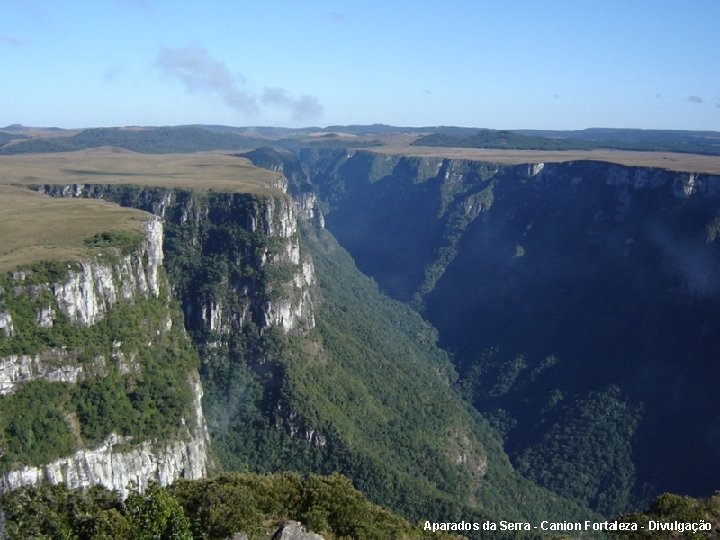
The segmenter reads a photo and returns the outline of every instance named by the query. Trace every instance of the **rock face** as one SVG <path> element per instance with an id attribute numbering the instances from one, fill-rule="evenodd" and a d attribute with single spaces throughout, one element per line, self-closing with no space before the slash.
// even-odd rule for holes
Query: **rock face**
<path id="1" fill-rule="evenodd" d="M 71 322 L 88 326 L 97 323 L 110 308 L 119 300 L 132 300 L 137 296 L 159 296 L 159 281 L 158 274 L 163 258 L 162 245 L 163 231 L 160 219 L 152 218 L 145 225 L 145 241 L 141 243 L 140 249 L 130 255 L 122 257 L 118 263 L 110 265 L 97 260 L 84 261 L 79 264 L 80 270 L 70 270 L 68 279 L 62 283 L 53 284 L 52 288 L 60 310 L 66 314 Z M 52 320 L 50 310 L 38 314 L 40 325 L 50 325 Z"/>
<path id="2" fill-rule="evenodd" d="M 181 303 L 184 316 L 184 325 L 202 359 L 202 376 L 213 379 L 214 385 L 220 376 L 229 382 L 222 392 L 230 391 L 235 377 L 267 378 L 269 358 L 262 344 L 278 333 L 290 336 L 308 336 L 314 327 L 317 286 L 312 258 L 300 250 L 299 219 L 322 221 L 314 193 L 308 192 L 303 203 L 298 203 L 282 192 L 272 195 L 233 193 L 203 193 L 178 190 L 164 190 L 131 186 L 85 185 L 81 188 L 47 185 L 36 189 L 53 196 L 75 196 L 101 198 L 155 213 L 163 218 L 166 236 L 164 243 L 168 271 L 173 283 L 173 293 Z M 233 411 L 245 397 L 235 390 L 222 399 L 216 390 L 207 406 L 209 423 L 219 429 L 237 415 Z M 292 437 L 304 435 L 312 448 L 325 444 L 324 436 L 302 419 L 292 416 L 294 411 L 276 408 L 275 413 L 293 421 L 289 428 L 283 419 L 273 420 L 279 430 L 287 431 Z M 125 354 L 120 367 L 128 372 L 132 366 L 130 354 Z M 241 376 L 233 372 L 216 375 L 229 366 L 232 370 L 245 369 L 247 374 Z"/>
<path id="3" fill-rule="evenodd" d="M 162 443 L 149 441 L 135 442 L 113 434 L 101 445 L 91 449 L 81 450 L 72 455 L 38 467 L 28 467 L 0 474 L 0 492 L 45 482 L 55 484 L 64 483 L 70 488 L 84 488 L 94 485 L 100 485 L 118 492 L 124 499 L 132 489 L 145 490 L 150 482 L 157 482 L 163 486 L 168 485 L 178 478 L 197 479 L 204 477 L 207 472 L 207 457 L 209 438 L 202 411 L 202 387 L 196 374 L 190 380 L 194 395 L 195 428 L 191 431 L 185 429 L 180 438 Z"/>
<path id="4" fill-rule="evenodd" d="M 143 348 L 151 348 L 173 327 L 168 286 L 162 266 L 163 225 L 158 218 L 150 216 L 144 227 L 143 240 L 130 254 L 101 254 L 68 266 L 66 275 L 58 281 L 42 281 L 29 270 L 14 271 L 8 290 L 0 291 L 0 305 L 7 309 L 0 313 L 0 328 L 8 341 L 3 346 L 11 348 L 36 347 L 34 352 L 8 354 L 0 358 L 0 395 L 21 394 L 25 386 L 39 380 L 69 388 L 85 381 L 97 380 L 106 377 L 111 367 L 122 375 L 132 373 L 139 376 L 141 367 L 135 360 L 139 350 L 127 350 L 121 341 L 114 341 L 106 354 L 99 354 L 90 359 L 84 357 L 84 343 L 62 343 L 50 348 L 40 345 L 44 336 L 52 336 L 55 342 L 64 340 L 64 336 L 87 335 L 120 306 L 129 311 L 139 302 L 153 300 L 159 321 L 142 324 L 137 337 Z M 201 478 L 206 474 L 209 439 L 201 402 L 203 391 L 197 371 L 195 367 L 187 372 L 186 385 L 193 398 L 189 417 L 183 418 L 170 438 L 141 440 L 112 433 L 99 445 L 87 446 L 82 443 L 76 452 L 45 464 L 13 467 L 0 473 L 0 492 L 42 482 L 65 483 L 70 487 L 87 487 L 96 483 L 118 491 L 125 497 L 131 484 L 141 489 L 154 480 L 165 486 L 178 478 Z M 16 318 L 27 311 L 29 306 L 36 312 L 18 327 Z M 68 428 L 76 432 L 75 419 L 68 419 Z M 23 332 L 30 343 L 22 344 Z"/>
<path id="5" fill-rule="evenodd" d="M 163 218 L 169 241 L 175 246 L 180 244 L 196 258 L 222 258 L 228 261 L 228 271 L 218 278 L 216 294 L 210 298 L 198 291 L 190 290 L 181 294 L 188 329 L 206 328 L 220 334 L 236 331 L 250 321 L 262 329 L 279 328 L 285 333 L 304 333 L 315 327 L 313 296 L 316 287 L 312 260 L 299 252 L 298 217 L 324 223 L 314 193 L 308 191 L 300 203 L 285 195 L 269 196 L 224 193 L 200 194 L 180 190 L 140 189 L 127 186 L 85 185 L 58 186 L 46 184 L 36 189 L 51 196 L 101 198 L 148 211 Z M 104 305 L 112 302 L 117 293 L 107 286 L 109 276 L 96 269 L 83 267 L 65 293 L 82 301 L 73 305 L 85 306 L 74 316 L 92 318 L 101 315 Z M 148 267 L 146 271 L 132 272 L 141 287 L 146 274 L 150 289 L 151 262 L 162 263 L 162 249 L 148 251 Z M 108 291 L 96 302 L 84 302 L 84 291 Z M 287 179 L 277 188 L 287 190 Z M 199 281 L 202 277 L 196 276 L 186 281 Z"/>
<path id="6" fill-rule="evenodd" d="M 26 355 L 10 355 L 0 359 L 0 395 L 10 394 L 24 383 L 34 380 L 41 379 L 53 382 L 61 382 L 75 384 L 86 372 L 86 367 L 68 359 L 64 351 L 60 350 L 48 350 L 42 354 Z"/>
<path id="7" fill-rule="evenodd" d="M 392 297 L 413 302 L 439 331 L 442 344 L 453 352 L 461 383 L 480 412 L 500 416 L 507 427 L 506 447 L 517 468 L 534 480 L 611 516 L 631 507 L 634 493 L 668 491 L 711 494 L 720 482 L 720 420 L 711 383 L 720 379 L 717 352 L 720 348 L 720 250 L 720 176 L 590 161 L 509 165 L 434 158 L 393 157 L 368 152 L 301 152 L 301 161 L 326 213 L 327 225 L 364 271 Z M 581 456 L 597 440 L 609 441 L 601 455 L 585 462 Z M 460 436 L 450 455 L 463 462 L 465 453 Z M 699 466 L 695 457 L 699 452 L 708 457 Z"/>

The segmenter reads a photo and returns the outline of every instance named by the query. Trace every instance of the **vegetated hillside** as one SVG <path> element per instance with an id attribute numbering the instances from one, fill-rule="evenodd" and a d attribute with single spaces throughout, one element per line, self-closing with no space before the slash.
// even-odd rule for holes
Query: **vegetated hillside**
<path id="1" fill-rule="evenodd" d="M 514 472 L 495 435 L 450 388 L 454 372 L 444 353 L 435 346 L 436 333 L 413 310 L 380 294 L 373 282 L 358 272 L 350 258 L 327 233 L 309 224 L 300 249 L 295 206 L 284 196 L 269 197 L 248 194 L 196 193 L 129 186 L 85 186 L 81 193 L 155 211 L 166 218 L 165 258 L 171 283 L 183 306 L 186 326 L 201 359 L 201 374 L 212 446 L 222 469 L 268 472 L 290 469 L 305 472 L 342 472 L 371 499 L 411 520 L 570 519 L 592 516 L 590 512 L 527 481 Z M 68 192 L 60 186 L 42 188 L 58 195 Z"/>
<path id="2" fill-rule="evenodd" d="M 305 152 L 299 156 L 327 207 L 326 223 L 363 269 L 394 297 L 413 302 L 440 331 L 440 343 L 452 353 L 460 378 L 459 387 L 504 435 L 506 447 L 519 470 L 541 484 L 611 516 L 645 498 L 666 490 L 698 494 L 711 494 L 720 483 L 714 464 L 720 463 L 718 432 L 720 418 L 713 405 L 719 343 L 717 283 L 720 178 L 590 162 L 513 166 L 435 159 L 401 158 L 359 152 L 352 154 Z"/>
<path id="3" fill-rule="evenodd" d="M 547 138 L 539 136 L 524 135 L 512 131 L 484 129 L 470 135 L 460 135 L 441 133 L 435 133 L 419 137 L 410 145 L 424 146 L 483 148 L 514 149 L 541 150 L 561 150 L 588 149 L 598 147 L 588 142 L 574 140 Z"/>
<path id="4" fill-rule="evenodd" d="M 484 129 L 471 133 L 462 132 L 458 133 L 440 131 L 419 137 L 410 145 L 425 146 L 480 148 L 535 150 L 572 150 L 605 149 L 652 151 L 665 151 L 716 155 L 720 155 L 720 132 L 591 128 L 577 131 L 519 130 L 498 130 Z"/>
<path id="5" fill-rule="evenodd" d="M 584 141 L 597 145 L 613 148 L 637 150 L 686 152 L 715 155 L 720 154 L 720 131 L 658 130 L 595 128 L 588 129 L 569 131 L 515 130 L 515 132 L 523 135 L 580 141 Z"/>
<path id="6" fill-rule="evenodd" d="M 317 267 L 318 281 L 323 299 L 318 310 L 318 330 L 327 358 L 326 365 L 317 362 L 291 363 L 299 389 L 321 417 L 332 419 L 349 446 L 348 461 L 340 464 L 340 470 L 356 479 L 358 488 L 416 520 L 428 515 L 453 516 L 457 519 L 478 519 L 482 516 L 492 516 L 496 519 L 517 519 L 521 516 L 539 520 L 551 514 L 565 520 L 583 513 L 570 501 L 557 499 L 523 479 L 512 470 L 494 435 L 483 420 L 471 414 L 448 386 L 455 376 L 444 353 L 435 347 L 435 331 L 409 308 L 380 294 L 373 282 L 358 272 L 349 256 L 328 233 L 310 230 L 304 237 Z"/>
<path id="7" fill-rule="evenodd" d="M 699 499 L 667 493 L 664 493 L 653 500 L 648 509 L 621 516 L 618 521 L 637 525 L 637 532 L 614 534 L 611 538 L 635 540 L 670 540 L 682 538 L 707 539 L 717 538 L 720 533 L 720 495 L 716 494 L 706 499 Z"/>
<path id="8" fill-rule="evenodd" d="M 171 153 L 216 150 L 232 150 L 257 146 L 263 144 L 264 139 L 244 136 L 232 133 L 217 133 L 199 127 L 182 126 L 178 127 L 134 128 L 96 128 L 86 129 L 74 135 L 43 138 L 33 138 L 10 145 L 0 146 L 0 154 L 36 153 L 49 152 L 65 152 L 105 146 L 114 146 L 142 153 Z"/>
<path id="9" fill-rule="evenodd" d="M 20 189 L 2 186 L 0 200 L 11 207 L 0 230 L 5 252 L 0 253 L 0 468 L 0 492 L 43 481 L 82 486 L 98 483 L 123 492 L 130 480 L 142 487 L 151 479 L 166 483 L 180 476 L 199 477 L 206 473 L 206 427 L 202 414 L 197 355 L 182 327 L 182 316 L 171 296 L 162 263 L 162 224 L 148 213 L 119 208 L 104 201 L 59 201 Z M 26 220 L 22 210 L 32 215 L 32 223 Z"/>
<path id="10" fill-rule="evenodd" d="M 157 538 L 222 540 L 244 532 L 250 540 L 266 539 L 281 529 L 290 520 L 299 521 L 328 540 L 350 538 L 371 540 L 381 538 L 409 539 L 417 538 L 436 539 L 451 538 L 442 534 L 432 534 L 371 503 L 344 478 L 338 475 L 323 477 L 312 475 L 302 477 L 294 472 L 263 476 L 250 474 L 225 474 L 208 479 L 192 481 L 182 480 L 167 488 L 153 486 L 143 494 L 134 493 L 123 503 L 117 493 L 98 487 L 87 490 L 70 490 L 63 486 L 44 486 L 7 493 L 0 500 L 4 515 L 5 531 L 9 540 L 22 540 L 30 538 L 108 538 L 117 539 Z"/>
<path id="11" fill-rule="evenodd" d="M 352 140 L 335 135 L 315 136 L 305 130 L 261 130 L 250 131 L 238 128 L 221 129 L 211 126 L 168 126 L 170 127 L 104 128 L 89 128 L 76 133 L 59 135 L 29 137 L 20 134 L 0 132 L 0 155 L 58 152 L 67 152 L 106 146 L 112 146 L 146 154 L 198 152 L 216 150 L 238 150 L 270 145 L 280 148 L 297 148 L 303 146 L 314 146 L 330 148 L 361 147 L 382 146 L 382 142 L 376 139 L 365 137 Z"/>

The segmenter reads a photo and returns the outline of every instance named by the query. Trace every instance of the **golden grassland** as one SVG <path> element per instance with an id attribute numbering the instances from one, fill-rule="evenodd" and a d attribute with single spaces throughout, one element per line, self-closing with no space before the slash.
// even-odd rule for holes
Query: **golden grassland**
<path id="1" fill-rule="evenodd" d="M 130 184 L 147 186 L 230 192 L 245 192 L 278 196 L 280 192 L 273 188 L 282 174 L 253 166 L 248 160 L 219 153 L 169 154 L 142 154 L 118 148 L 103 147 L 73 152 L 26 154 L 0 156 L 0 184 L 30 185 L 35 184 Z"/>
<path id="2" fill-rule="evenodd" d="M 21 266 L 43 261 L 64 261 L 77 260 L 87 256 L 89 252 L 83 241 L 98 233 L 111 230 L 141 230 L 142 224 L 152 217 L 148 213 L 99 200 L 85 199 L 57 199 L 20 187 L 0 185 L 0 205 L 2 212 L 0 223 L 0 271 L 5 272 Z"/>
<path id="3" fill-rule="evenodd" d="M 422 157 L 434 157 L 471 160 L 505 164 L 550 163 L 589 160 L 616 163 L 621 165 L 659 168 L 673 171 L 712 174 L 720 174 L 720 156 L 715 156 L 667 152 L 608 150 L 577 150 L 555 151 L 460 148 L 413 146 L 408 145 L 415 137 L 398 137 L 393 141 L 388 140 L 386 146 L 369 148 L 374 152 L 393 155 L 402 155 Z"/>
<path id="4" fill-rule="evenodd" d="M 83 240 L 101 232 L 122 229 L 138 229 L 150 214 L 101 201 L 85 199 L 54 199 L 29 190 L 25 186 L 37 184 L 128 184 L 157 187 L 180 188 L 202 191 L 209 190 L 279 196 L 283 193 L 274 187 L 281 178 L 281 174 L 252 166 L 247 159 L 216 153 L 145 155 L 121 149 L 107 147 L 75 152 L 0 156 L 0 269 L 4 271 L 44 260 L 60 261 L 81 259 L 89 254 Z"/>

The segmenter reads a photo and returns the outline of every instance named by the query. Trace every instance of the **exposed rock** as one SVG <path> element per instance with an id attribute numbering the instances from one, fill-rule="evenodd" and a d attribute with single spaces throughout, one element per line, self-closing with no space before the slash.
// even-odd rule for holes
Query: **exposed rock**
<path id="1" fill-rule="evenodd" d="M 322 536 L 314 533 L 308 532 L 304 526 L 300 522 L 294 521 L 288 521 L 283 523 L 276 533 L 272 536 L 272 540 L 325 540 Z"/>
<path id="2" fill-rule="evenodd" d="M 42 379 L 51 382 L 59 382 L 75 384 L 82 379 L 85 371 L 82 365 L 75 363 L 67 363 L 67 358 L 63 350 L 50 350 L 42 354 L 30 355 L 11 355 L 0 359 L 0 395 L 5 395 L 13 392 L 21 385 L 32 380 Z"/>
<path id="3" fill-rule="evenodd" d="M 299 209 L 299 216 L 302 218 L 310 221 L 320 229 L 324 229 L 325 225 L 325 220 L 322 212 L 319 207 L 316 194 L 310 191 L 302 193 L 296 197 Z"/>
<path id="4" fill-rule="evenodd" d="M 194 394 L 193 406 L 195 427 L 176 440 L 161 444 L 148 441 L 136 443 L 112 433 L 105 442 L 94 449 L 80 450 L 71 456 L 57 460 L 39 467 L 28 467 L 0 474 L 0 494 L 7 490 L 47 482 L 53 484 L 65 483 L 69 488 L 84 488 L 93 485 L 100 485 L 119 492 L 124 499 L 133 487 L 143 491 L 152 480 L 163 486 L 170 484 L 177 478 L 198 479 L 204 477 L 207 471 L 207 452 L 209 438 L 201 407 L 202 389 L 197 374 L 193 374 L 190 381 Z M 132 443 L 131 449 L 127 449 L 128 443 Z M 117 445 L 123 450 L 116 450 Z"/>
<path id="5" fill-rule="evenodd" d="M 49 306 L 41 308 L 38 312 L 37 318 L 37 322 L 38 326 L 45 328 L 52 328 L 53 324 L 56 317 L 56 311 Z"/>
<path id="6" fill-rule="evenodd" d="M 0 332 L 3 332 L 6 337 L 12 337 L 14 334 L 14 327 L 12 317 L 9 312 L 0 312 Z"/>
<path id="7" fill-rule="evenodd" d="M 133 485 L 142 491 L 153 480 L 165 486 L 178 478 L 199 479 L 207 472 L 209 436 L 202 409 L 202 389 L 197 371 L 191 371 L 188 383 L 193 397 L 191 418 L 182 418 L 175 435 L 165 440 L 136 440 L 112 434 L 98 447 L 80 449 L 73 454 L 39 466 L 27 466 L 0 474 L 0 492 L 43 482 L 67 484 L 71 489 L 99 484 L 127 495 Z M 17 271 L 13 273 L 16 294 L 24 294 L 39 303 L 40 294 L 50 292 L 54 297 L 50 305 L 36 304 L 34 321 L 39 327 L 52 328 L 59 315 L 63 314 L 74 324 L 86 326 L 96 324 L 119 302 L 159 296 L 170 288 L 163 284 L 162 261 L 163 228 L 159 219 L 153 216 L 145 225 L 145 237 L 133 253 L 109 260 L 102 257 L 81 261 L 76 268 L 70 268 L 66 279 L 57 283 L 24 285 L 28 272 Z M 107 373 L 106 356 L 98 355 L 91 360 L 78 361 L 77 354 L 61 347 L 30 354 L 15 354 L 0 358 L 0 395 L 16 392 L 23 384 L 39 379 L 56 383 L 75 384 L 89 377 L 104 377 Z M 139 373 L 141 368 L 134 351 L 123 351 L 121 340 L 112 342 L 110 357 L 116 361 L 120 374 Z M 169 309 L 162 317 L 155 332 L 142 337 L 149 340 L 148 345 L 160 334 L 171 330 L 173 323 Z M 15 331 L 10 312 L 1 312 L 0 317 L 0 331 L 10 338 Z M 82 196 L 84 186 L 62 191 L 68 196 Z"/>
<path id="8" fill-rule="evenodd" d="M 59 309 L 74 323 L 89 326 L 96 323 L 103 318 L 106 312 L 120 299 L 132 299 L 138 296 L 159 295 L 159 283 L 158 272 L 163 260 L 162 247 L 163 228 L 159 219 L 153 218 L 146 223 L 146 236 L 138 251 L 122 258 L 118 263 L 113 265 L 97 260 L 84 261 L 79 264 L 79 270 L 70 270 L 68 279 L 62 283 L 52 284 L 52 290 L 57 300 Z"/>
<path id="9" fill-rule="evenodd" d="M 309 329 L 314 328 L 315 324 L 314 313 L 314 307 L 311 290 L 316 285 L 313 263 L 309 259 L 302 262 L 299 271 L 295 272 L 289 285 L 287 293 L 280 298 L 276 300 L 266 302 L 263 307 L 265 328 L 279 327 L 286 333 L 302 328 Z"/>

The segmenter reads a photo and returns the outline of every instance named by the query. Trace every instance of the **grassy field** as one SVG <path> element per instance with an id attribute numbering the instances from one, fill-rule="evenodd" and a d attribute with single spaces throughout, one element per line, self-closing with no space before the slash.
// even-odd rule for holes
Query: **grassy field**
<path id="1" fill-rule="evenodd" d="M 61 261 L 76 260 L 88 255 L 84 240 L 100 232 L 121 229 L 139 229 L 142 223 L 148 219 L 148 214 L 101 201 L 84 199 L 52 199 L 20 186 L 39 184 L 130 184 L 161 187 L 230 192 L 246 192 L 278 196 L 282 192 L 272 187 L 280 178 L 281 174 L 252 166 L 247 160 L 218 153 L 146 155 L 113 148 L 99 148 L 77 152 L 0 156 L 0 205 L 3 209 L 3 217 L 0 221 L 0 271 L 7 271 L 17 267 L 45 260 Z"/>
<path id="2" fill-rule="evenodd" d="M 675 171 L 714 174 L 720 174 L 720 156 L 713 156 L 681 153 L 610 150 L 578 150 L 556 151 L 516 150 L 435 147 L 419 146 L 411 146 L 407 144 L 417 137 L 403 136 L 386 141 L 388 146 L 372 148 L 371 151 L 385 154 L 427 157 L 436 157 L 482 161 L 504 164 L 542 163 L 587 160 L 604 161 L 623 165 L 661 168 Z"/>
<path id="3" fill-rule="evenodd" d="M 0 185 L 0 205 L 3 209 L 3 217 L 0 221 L 0 272 L 5 272 L 21 266 L 43 261 L 69 261 L 87 257 L 90 249 L 84 245 L 84 240 L 98 233 L 113 230 L 140 230 L 143 224 L 151 215 L 139 210 L 125 208 L 104 201 L 85 199 L 56 199 L 37 193 L 26 188 Z"/>
<path id="4" fill-rule="evenodd" d="M 105 147 L 74 152 L 31 154 L 0 156 L 0 184 L 17 184 L 21 185 L 42 184 L 132 184 L 161 187 L 177 187 L 198 190 L 211 190 L 227 192 L 245 192 L 276 195 L 280 193 L 271 186 L 280 179 L 281 174 L 255 167 L 245 159 L 216 153 L 180 154 L 141 154 L 121 149 Z"/>

